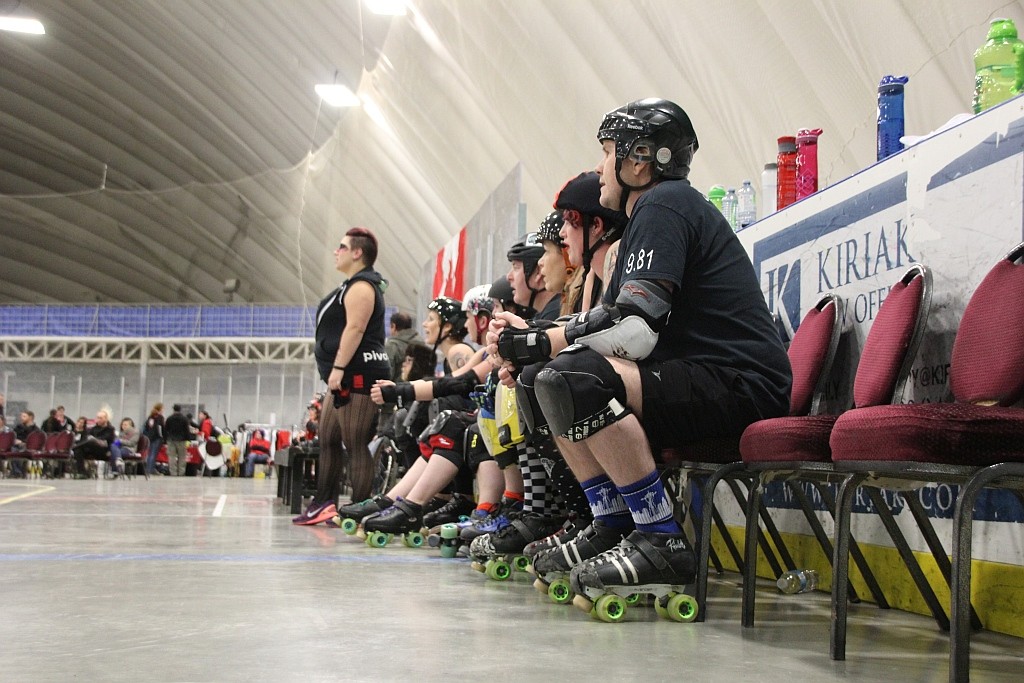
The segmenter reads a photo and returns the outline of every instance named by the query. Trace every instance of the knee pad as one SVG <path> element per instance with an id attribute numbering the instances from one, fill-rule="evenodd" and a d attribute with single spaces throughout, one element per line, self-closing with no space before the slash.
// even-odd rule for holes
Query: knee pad
<path id="1" fill-rule="evenodd" d="M 553 433 L 574 442 L 581 441 L 628 415 L 625 387 L 621 378 L 605 357 L 586 347 L 571 347 L 571 351 L 561 353 L 538 374 L 536 380 L 536 390 L 537 398 Z"/>
<path id="2" fill-rule="evenodd" d="M 496 395 L 496 418 L 499 443 L 507 449 L 525 440 L 525 433 L 517 404 L 515 390 L 503 385 L 499 385 Z"/>
<path id="3" fill-rule="evenodd" d="M 470 415 L 456 411 L 447 410 L 440 412 L 420 437 L 421 451 L 423 444 L 427 446 L 431 455 L 437 455 L 460 467 L 465 461 L 463 446 L 464 432 L 473 419 Z"/>
<path id="4" fill-rule="evenodd" d="M 531 434 L 545 435 L 550 433 L 548 422 L 537 401 L 535 389 L 536 375 L 544 368 L 544 364 L 534 364 L 523 369 L 516 383 L 516 398 L 519 411 L 527 428 Z"/>
<path id="5" fill-rule="evenodd" d="M 475 473 L 481 463 L 493 460 L 484 443 L 484 439 L 477 424 L 471 424 L 465 429 L 464 436 L 464 452 L 466 465 Z"/>

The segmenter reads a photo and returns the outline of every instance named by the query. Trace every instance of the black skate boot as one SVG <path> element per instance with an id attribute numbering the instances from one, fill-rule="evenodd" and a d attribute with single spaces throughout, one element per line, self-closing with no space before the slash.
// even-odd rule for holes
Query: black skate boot
<path id="1" fill-rule="evenodd" d="M 592 518 L 577 518 L 568 520 L 557 530 L 548 536 L 529 543 L 523 550 L 523 554 L 532 562 L 536 556 L 551 549 L 561 547 L 574 538 L 592 522 Z"/>
<path id="2" fill-rule="evenodd" d="M 380 495 L 357 503 L 353 503 L 337 508 L 338 515 L 331 520 L 333 526 L 339 527 L 348 535 L 356 534 L 363 519 L 368 516 L 379 512 L 393 505 L 394 501 L 384 495 Z"/>
<path id="3" fill-rule="evenodd" d="M 524 513 L 510 518 L 510 524 L 498 531 L 482 535 L 473 540 L 470 547 L 470 554 L 477 562 L 483 562 L 486 575 L 493 580 L 506 580 L 511 576 L 512 570 L 526 571 L 531 561 L 521 552 L 529 542 L 545 537 L 562 526 L 563 518 L 530 513 Z"/>
<path id="4" fill-rule="evenodd" d="M 629 530 L 607 526 L 599 520 L 593 520 L 590 524 L 562 546 L 551 549 L 534 557 L 533 562 L 533 572 L 537 577 L 534 586 L 537 590 L 548 594 L 552 601 L 558 604 L 565 604 L 573 599 L 573 594 L 569 581 L 570 571 L 577 565 L 615 547 Z"/>
<path id="5" fill-rule="evenodd" d="M 572 603 L 596 618 L 608 622 L 617 622 L 623 619 L 631 597 L 653 594 L 658 615 L 679 622 L 693 621 L 697 615 L 697 601 L 685 593 L 694 582 L 696 574 L 696 562 L 694 552 L 683 534 L 634 531 L 614 548 L 576 566 L 570 574 L 570 586 L 577 594 Z"/>
<path id="6" fill-rule="evenodd" d="M 456 523 L 469 518 L 476 506 L 474 502 L 468 497 L 456 493 L 438 509 L 424 515 L 424 527 L 428 529 L 430 534 L 440 533 L 439 527 L 445 524 Z"/>
<path id="7" fill-rule="evenodd" d="M 389 543 L 395 535 L 402 535 L 403 543 L 409 547 L 419 547 L 423 545 L 424 538 L 421 532 L 423 513 L 421 505 L 399 498 L 392 506 L 383 510 L 364 519 L 363 526 L 366 533 L 366 544 L 372 547 L 383 547 Z"/>

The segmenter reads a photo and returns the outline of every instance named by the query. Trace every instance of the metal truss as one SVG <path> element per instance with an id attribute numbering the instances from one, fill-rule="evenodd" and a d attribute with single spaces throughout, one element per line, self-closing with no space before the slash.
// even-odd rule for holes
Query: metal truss
<path id="1" fill-rule="evenodd" d="M 19 337 L 0 338 L 0 362 L 140 363 L 163 365 L 183 365 L 239 363 L 312 364 L 314 360 L 312 340 L 288 338 L 277 339 L 201 338 L 178 339 Z"/>

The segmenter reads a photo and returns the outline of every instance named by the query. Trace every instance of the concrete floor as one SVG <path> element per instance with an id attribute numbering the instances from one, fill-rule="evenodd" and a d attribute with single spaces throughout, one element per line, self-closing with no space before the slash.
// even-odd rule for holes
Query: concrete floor
<path id="1" fill-rule="evenodd" d="M 285 509 L 275 499 L 276 481 L 183 478 L 123 481 L 0 481 L 0 565 L 5 587 L 0 603 L 0 681 L 410 681 L 459 680 L 596 681 L 611 680 L 780 681 L 946 681 L 948 641 L 928 618 L 893 611 L 884 614 L 869 604 L 852 608 L 847 662 L 832 662 L 828 656 L 828 595 L 782 596 L 766 581 L 758 596 L 758 628 L 740 628 L 738 575 L 712 579 L 710 620 L 702 624 L 677 624 L 657 619 L 652 608 L 633 608 L 626 624 L 603 624 L 569 606 L 556 606 L 532 589 L 525 574 L 508 583 L 489 582 L 462 560 L 443 560 L 432 550 L 393 547 L 377 550 L 327 527 L 294 528 Z M 984 632 L 973 640 L 973 681 L 1020 681 L 1023 648 L 1019 639 Z"/>

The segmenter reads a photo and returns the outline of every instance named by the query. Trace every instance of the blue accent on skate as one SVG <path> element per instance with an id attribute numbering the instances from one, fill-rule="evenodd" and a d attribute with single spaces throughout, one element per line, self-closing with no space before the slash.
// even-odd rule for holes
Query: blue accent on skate
<path id="1" fill-rule="evenodd" d="M 0 554 L 0 562 L 26 562 L 95 561 L 99 562 L 130 561 L 203 562 L 293 563 L 319 562 L 330 563 L 415 564 L 420 563 L 431 563 L 443 559 L 433 555 L 416 556 L 391 554 L 376 552 L 371 555 L 362 556 L 344 555 L 215 555 L 166 553 L 158 554 L 126 553 L 52 553 Z"/>
<path id="2" fill-rule="evenodd" d="M 600 475 L 581 483 L 583 489 L 595 518 L 612 528 L 632 528 L 634 524 L 628 507 L 618 490 L 607 475 Z"/>
<path id="3" fill-rule="evenodd" d="M 639 480 L 620 489 L 620 493 L 629 509 L 638 531 L 645 532 L 679 533 L 681 530 L 673 517 L 673 509 L 657 470 L 652 470 L 648 475 Z"/>

